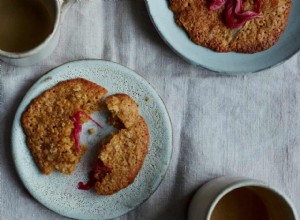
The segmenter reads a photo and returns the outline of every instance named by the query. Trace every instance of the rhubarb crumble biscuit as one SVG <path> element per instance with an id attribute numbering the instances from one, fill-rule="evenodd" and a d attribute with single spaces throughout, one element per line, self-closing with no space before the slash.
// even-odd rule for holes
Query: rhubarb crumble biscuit
<path id="1" fill-rule="evenodd" d="M 35 161 L 43 174 L 50 174 L 53 170 L 57 170 L 62 173 L 69 174 L 74 170 L 82 155 L 84 154 L 86 147 L 75 142 L 78 135 L 76 126 L 80 126 L 89 119 L 89 115 L 100 109 L 99 100 L 107 93 L 106 89 L 94 83 L 82 78 L 77 78 L 70 80 L 64 81 L 45 91 L 31 102 L 22 116 L 21 123 L 26 136 L 26 141 Z"/>
<path id="2" fill-rule="evenodd" d="M 98 158 L 106 168 L 105 169 L 106 173 L 96 180 L 95 189 L 98 194 L 107 195 L 112 194 L 126 187 L 133 182 L 135 178 L 138 174 L 143 164 L 148 151 L 149 141 L 149 134 L 148 127 L 143 117 L 139 115 L 137 103 L 127 95 L 123 94 L 116 94 L 108 97 L 105 101 L 109 110 L 112 114 L 111 119 L 111 123 L 120 129 L 117 133 L 112 135 L 101 148 Z"/>
<path id="3" fill-rule="evenodd" d="M 244 53 L 253 53 L 262 51 L 268 49 L 278 41 L 280 36 L 284 31 L 287 25 L 291 6 L 291 0 L 217 0 L 169 0 L 170 8 L 174 13 L 177 24 L 185 30 L 193 42 L 199 45 L 209 48 L 218 52 L 228 52 L 232 51 Z M 259 5 L 259 9 L 255 8 Z M 215 2 L 215 5 L 211 4 Z M 217 4 L 222 4 L 218 6 Z"/>

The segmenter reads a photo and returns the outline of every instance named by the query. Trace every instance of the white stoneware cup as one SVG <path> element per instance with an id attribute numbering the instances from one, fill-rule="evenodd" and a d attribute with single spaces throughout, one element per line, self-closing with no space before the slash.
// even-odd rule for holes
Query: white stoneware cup
<path id="1" fill-rule="evenodd" d="M 27 66 L 35 64 L 44 59 L 51 54 L 57 45 L 60 33 L 60 27 L 64 16 L 69 7 L 77 0 L 40 0 L 45 6 L 50 16 L 51 24 L 53 29 L 51 33 L 47 36 L 45 40 L 37 46 L 27 51 L 23 52 L 10 52 L 4 51 L 0 49 L 0 60 L 13 65 L 18 66 Z"/>
<path id="2" fill-rule="evenodd" d="M 221 199 L 226 195 L 236 189 L 245 188 L 250 189 L 261 199 L 265 206 L 270 220 L 298 220 L 297 214 L 295 209 L 289 199 L 282 193 L 276 189 L 265 184 L 257 180 L 249 179 L 242 177 L 232 177 L 224 176 L 213 180 L 203 185 L 195 194 L 190 204 L 188 212 L 188 220 L 211 220 L 213 212 L 216 206 Z M 225 218 L 223 220 L 231 220 Z"/>

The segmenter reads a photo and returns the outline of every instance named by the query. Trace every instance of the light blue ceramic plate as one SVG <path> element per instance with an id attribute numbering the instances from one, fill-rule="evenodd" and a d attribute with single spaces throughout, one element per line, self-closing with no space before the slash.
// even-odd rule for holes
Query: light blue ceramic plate
<path id="1" fill-rule="evenodd" d="M 84 219 L 108 219 L 120 216 L 135 208 L 149 197 L 156 189 L 165 175 L 171 158 L 172 150 L 172 130 L 170 120 L 166 109 L 161 99 L 147 81 L 133 71 L 118 64 L 106 61 L 98 60 L 83 60 L 65 64 L 54 69 L 45 75 L 36 82 L 28 92 L 21 103 L 17 111 L 13 125 L 12 134 L 12 152 L 18 173 L 25 186 L 34 198 L 50 209 L 62 215 L 73 218 Z M 113 195 L 109 196 L 98 196 L 93 190 L 89 191 L 82 191 L 77 189 L 78 182 L 87 180 L 87 174 L 90 169 L 99 149 L 98 144 L 103 137 L 110 132 L 112 128 L 106 123 L 106 118 L 105 113 L 96 113 L 92 116 L 106 126 L 106 129 L 99 129 L 90 122 L 84 124 L 81 139 L 88 147 L 88 151 L 83 157 L 75 172 L 69 176 L 54 172 L 50 176 L 42 175 L 36 166 L 25 142 L 25 137 L 20 122 L 21 114 L 32 99 L 36 97 L 44 91 L 61 81 L 78 77 L 81 77 L 94 82 L 104 87 L 109 91 L 108 95 L 116 93 L 125 93 L 130 95 L 139 104 L 140 112 L 144 117 L 148 125 L 150 132 L 150 142 L 149 151 L 142 169 L 133 184 Z M 97 135 L 87 135 L 87 129 L 93 127 L 97 130 Z"/>
<path id="2" fill-rule="evenodd" d="M 176 25 L 172 11 L 168 7 L 168 0 L 145 0 L 147 5 L 150 16 L 153 22 L 161 36 L 170 47 L 177 53 L 185 59 L 193 64 L 198 65 L 207 69 L 217 72 L 236 75 L 240 74 L 251 73 L 263 70 L 279 64 L 288 59 L 300 50 L 300 0 L 293 0 L 292 8 L 287 28 L 276 45 L 266 51 L 254 54 L 226 53 L 218 53 L 195 44 L 190 40 L 184 30 Z"/>

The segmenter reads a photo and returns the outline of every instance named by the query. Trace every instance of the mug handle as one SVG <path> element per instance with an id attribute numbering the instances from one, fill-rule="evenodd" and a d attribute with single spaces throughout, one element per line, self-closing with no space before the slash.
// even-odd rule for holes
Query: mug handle
<path id="1" fill-rule="evenodd" d="M 61 14 L 61 23 L 64 19 L 65 15 L 68 10 L 76 1 L 77 0 L 60 0 Z"/>

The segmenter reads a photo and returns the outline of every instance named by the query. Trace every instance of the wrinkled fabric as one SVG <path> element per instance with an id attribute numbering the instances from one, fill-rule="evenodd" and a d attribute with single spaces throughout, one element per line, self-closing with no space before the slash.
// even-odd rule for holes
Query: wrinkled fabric
<path id="1" fill-rule="evenodd" d="M 80 59 L 91 58 L 110 60 L 129 67 L 141 75 L 153 85 L 164 101 L 171 117 L 174 135 L 174 150 L 170 166 L 165 178 L 155 193 L 144 203 L 133 211 L 119 218 L 121 220 L 163 220 L 167 219 L 178 220 L 186 219 L 188 206 L 192 196 L 201 185 L 209 180 L 222 175 L 235 175 L 258 179 L 274 186 L 286 193 L 291 199 L 299 213 L 300 210 L 300 64 L 300 54 L 295 56 L 283 64 L 271 69 L 259 73 L 236 77 L 232 76 L 221 76 L 194 66 L 184 61 L 169 48 L 159 36 L 150 20 L 143 0 L 82 0 L 71 7 L 63 22 L 59 44 L 51 56 L 39 64 L 29 67 L 14 67 L 1 62 L 0 93 L 0 219 L 45 220 L 56 220 L 67 219 L 51 211 L 32 198 L 25 188 L 17 175 L 11 153 L 11 129 L 13 118 L 19 104 L 26 92 L 38 78 L 53 68 L 66 62 Z"/>

